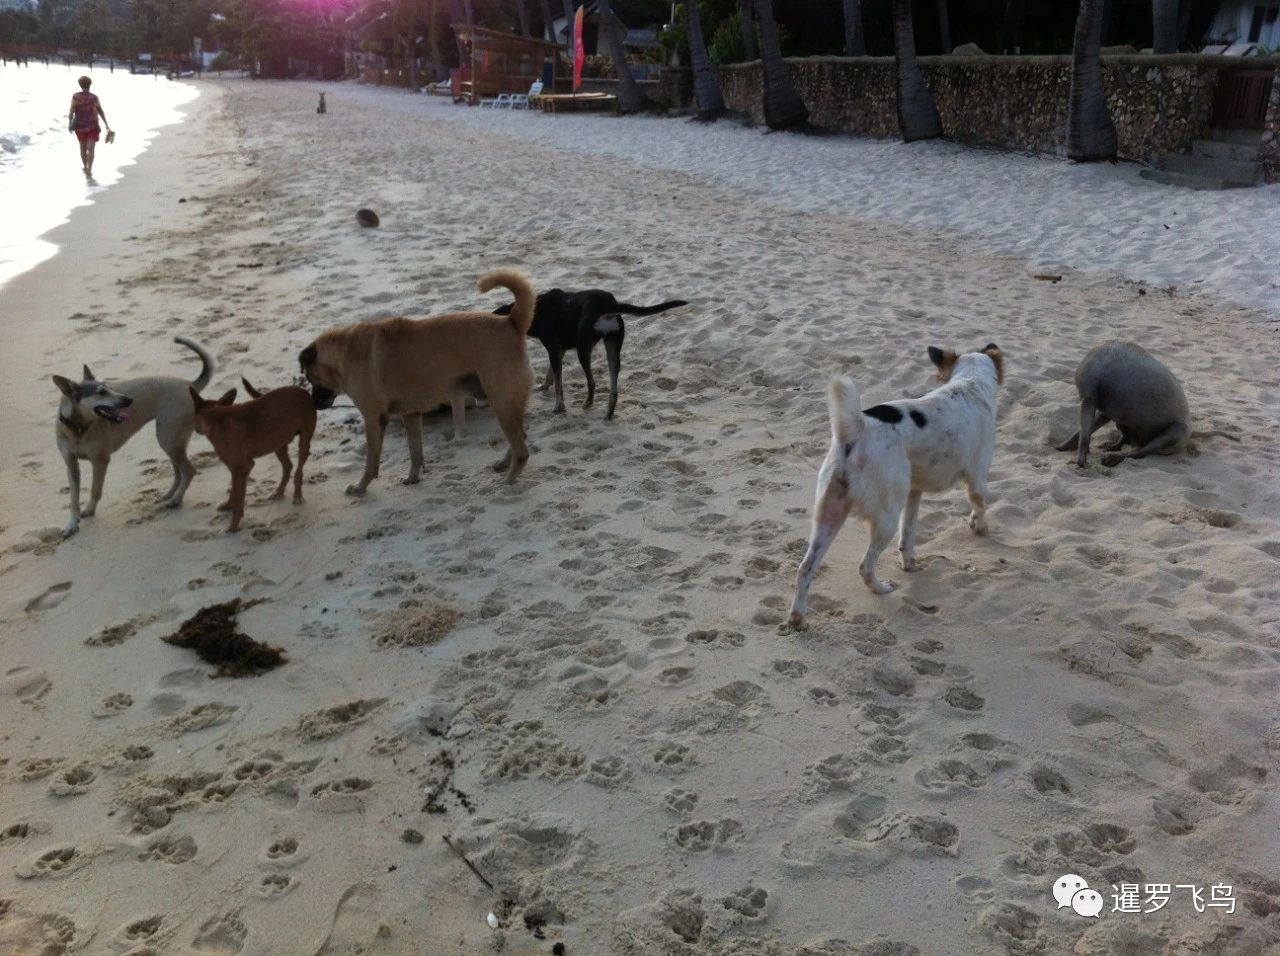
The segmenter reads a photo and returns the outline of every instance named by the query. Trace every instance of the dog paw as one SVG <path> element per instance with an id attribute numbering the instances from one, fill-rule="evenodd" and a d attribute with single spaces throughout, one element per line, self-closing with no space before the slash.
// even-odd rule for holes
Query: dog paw
<path id="1" fill-rule="evenodd" d="M 292 503 L 296 505 L 303 504 L 304 500 L 302 494 L 297 494 L 293 496 Z"/>
<path id="2" fill-rule="evenodd" d="M 985 535 L 989 529 L 985 518 L 978 518 L 970 515 L 968 523 L 972 531 L 978 535 Z"/>
<path id="3" fill-rule="evenodd" d="M 787 622 L 780 624 L 777 629 L 780 636 L 784 636 L 790 633 L 804 631 L 808 629 L 808 625 L 802 613 L 796 611 L 792 611 Z"/>
<path id="4" fill-rule="evenodd" d="M 553 409 L 553 414 L 566 414 L 566 407 L 562 404 L 557 404 Z"/>
<path id="5" fill-rule="evenodd" d="M 412 474 L 400 480 L 403 485 L 414 485 L 420 483 L 421 477 L 415 474 Z"/>
<path id="6" fill-rule="evenodd" d="M 182 498 L 165 498 L 162 502 L 163 507 L 167 509 L 176 509 L 182 506 Z"/>
<path id="7" fill-rule="evenodd" d="M 584 410 L 588 409 L 592 407 L 594 403 L 594 399 L 589 399 L 584 401 L 581 407 Z"/>
<path id="8" fill-rule="evenodd" d="M 226 512 L 231 510 L 232 506 L 231 501 L 229 500 L 218 505 L 216 509 L 217 512 Z"/>
<path id="9" fill-rule="evenodd" d="M 350 496 L 357 497 L 361 497 L 365 495 L 366 489 L 358 485 L 350 485 L 345 488 L 345 493 Z"/>
<path id="10" fill-rule="evenodd" d="M 1120 454 L 1106 454 L 1101 457 L 1101 464 L 1106 467 L 1114 467 L 1124 460 L 1124 455 Z"/>
<path id="11" fill-rule="evenodd" d="M 84 518 L 93 517 L 96 511 L 96 504 L 92 504 L 81 512 L 81 517 Z"/>
<path id="12" fill-rule="evenodd" d="M 908 557 L 904 554 L 901 558 L 901 566 L 904 571 L 909 573 L 919 571 L 921 566 L 917 560 L 913 557 Z"/>
<path id="13" fill-rule="evenodd" d="M 872 593 L 879 595 L 884 595 L 890 593 L 897 588 L 896 582 L 884 580 L 871 580 L 866 582 L 869 589 Z"/>

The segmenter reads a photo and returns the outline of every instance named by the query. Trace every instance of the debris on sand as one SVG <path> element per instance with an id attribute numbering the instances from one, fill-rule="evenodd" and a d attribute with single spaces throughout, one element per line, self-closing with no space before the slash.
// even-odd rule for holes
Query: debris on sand
<path id="1" fill-rule="evenodd" d="M 384 628 L 374 636 L 374 643 L 379 647 L 417 647 L 437 644 L 452 631 L 464 614 L 450 606 L 433 602 L 422 606 L 402 609 L 389 618 Z"/>
<path id="2" fill-rule="evenodd" d="M 366 208 L 357 209 L 356 218 L 360 225 L 367 228 L 373 228 L 380 226 L 380 219 L 377 213 L 370 209 Z"/>
<path id="3" fill-rule="evenodd" d="M 231 601 L 204 607 L 181 625 L 177 632 L 163 638 L 166 643 L 194 650 L 204 661 L 219 666 L 213 677 L 236 677 L 257 676 L 286 662 L 283 649 L 265 645 L 238 631 L 237 618 L 239 613 L 259 602 L 243 602 L 238 598 Z"/>

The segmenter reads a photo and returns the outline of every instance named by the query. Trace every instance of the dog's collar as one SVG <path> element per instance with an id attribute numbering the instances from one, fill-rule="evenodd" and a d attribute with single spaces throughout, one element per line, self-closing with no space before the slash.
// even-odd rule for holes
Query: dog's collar
<path id="1" fill-rule="evenodd" d="M 91 426 L 92 422 L 82 424 L 69 419 L 59 412 L 58 421 L 66 427 L 78 438 L 84 436 Z"/>

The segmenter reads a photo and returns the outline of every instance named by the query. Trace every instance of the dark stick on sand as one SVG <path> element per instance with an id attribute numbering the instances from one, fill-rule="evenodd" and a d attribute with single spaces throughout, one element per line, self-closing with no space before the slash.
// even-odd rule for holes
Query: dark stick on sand
<path id="1" fill-rule="evenodd" d="M 442 835 L 442 839 L 449 847 L 468 867 L 487 888 L 491 890 L 496 889 L 493 885 L 476 867 L 466 856 L 459 847 L 453 843 L 448 835 Z"/>

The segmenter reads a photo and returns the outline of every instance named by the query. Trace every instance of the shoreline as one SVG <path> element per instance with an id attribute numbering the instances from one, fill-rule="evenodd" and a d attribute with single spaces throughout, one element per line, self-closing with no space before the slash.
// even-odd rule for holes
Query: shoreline
<path id="1" fill-rule="evenodd" d="M 1167 296 L 1115 277 L 1073 271 L 1061 284 L 1035 281 L 1032 264 L 958 238 L 771 205 L 706 177 L 607 162 L 427 115 L 407 129 L 399 104 L 338 89 L 319 118 L 308 84 L 212 82 L 183 123 L 201 137 L 160 134 L 131 176 L 60 229 L 66 251 L 0 290 L 8 331 L 1 551 L 0 832 L 20 834 L 0 845 L 0 943 L 33 948 L 416 953 L 538 952 L 728 956 L 1110 952 L 1138 933 L 1171 948 L 1207 946 L 1222 933 L 1261 952 L 1280 944 L 1280 848 L 1252 836 L 1280 815 L 1271 783 L 1280 673 L 1273 622 L 1280 537 L 1280 399 L 1268 385 L 1280 353 L 1255 309 L 1228 308 L 1204 294 Z M 408 459 L 402 429 L 391 426 L 381 476 L 363 501 L 341 493 L 361 465 L 362 430 L 350 409 L 321 415 L 300 506 L 263 500 L 278 476 L 273 459 L 258 463 L 242 534 L 225 534 L 226 473 L 201 437 L 190 446 L 198 474 L 180 511 L 157 508 L 169 468 L 146 428 L 113 459 L 100 512 L 66 543 L 64 473 L 53 444 L 54 372 L 195 374 L 197 363 L 171 336 L 192 333 L 219 357 L 210 395 L 249 379 L 261 389 L 292 380 L 300 348 L 327 326 L 498 303 L 473 289 L 480 273 L 506 263 L 525 267 L 540 288 L 602 286 L 637 304 L 686 297 L 690 308 L 629 323 L 616 421 L 582 408 L 583 374 L 566 361 L 566 415 L 535 391 L 526 420 L 534 455 L 510 488 L 488 472 L 502 439 L 489 411 L 477 409 L 457 442 L 445 415 L 428 417 L 424 483 L 401 486 Z M 779 635 L 828 433 L 822 387 L 837 370 L 854 375 L 868 405 L 931 388 L 925 344 L 972 348 L 995 339 L 1007 354 L 987 538 L 968 533 L 962 493 L 929 495 L 921 511 L 921 572 L 886 571 L 901 589 L 876 599 L 856 579 L 866 532 L 846 527 L 814 588 L 810 631 Z M 1093 341 L 1115 335 L 1150 342 L 1182 377 L 1199 426 L 1238 429 L 1243 443 L 1203 442 L 1199 454 L 1081 471 L 1049 446 L 1074 426 L 1073 364 Z M 1183 900 L 1156 919 L 1064 917 L 1047 891 L 1059 868 L 1090 881 L 1232 882 L 1238 913 L 1197 916 Z M 288 663 L 256 679 L 215 679 L 191 653 L 160 641 L 200 608 L 236 598 L 261 602 L 241 613 L 243 632 L 286 650 Z M 440 839 L 447 833 L 498 889 L 489 892 Z M 368 205 L 382 227 L 360 230 L 353 213 Z M 532 342 L 535 377 L 547 358 Z"/>
<path id="2" fill-rule="evenodd" d="M 9 66 L 0 70 L 26 86 L 9 91 L 18 97 L 16 121 L 35 124 L 26 132 L 12 131 L 26 140 L 23 149 L 30 152 L 0 174 L 0 185 L 8 199 L 13 222 L 21 225 L 27 232 L 15 243 L 10 235 L 0 249 L 0 275 L 0 288 L 57 253 L 57 246 L 45 237 L 66 222 L 73 211 L 92 204 L 119 182 L 165 127 L 181 121 L 181 107 L 199 96 L 200 86 L 179 87 L 164 80 L 164 87 L 147 89 L 160 81 L 138 83 L 102 73 L 98 91 L 104 93 L 110 116 L 121 138 L 109 146 L 104 139 L 97 146 L 94 178 L 73 177 L 52 170 L 73 169 L 75 140 L 65 133 L 65 114 L 56 125 L 56 141 L 49 140 L 48 116 L 34 103 L 44 101 L 32 92 L 32 69 Z M 38 71 L 37 90 L 52 84 L 51 70 Z M 69 89 L 74 86 L 74 70 L 56 72 Z M 50 205 L 52 199 L 62 205 Z"/>

